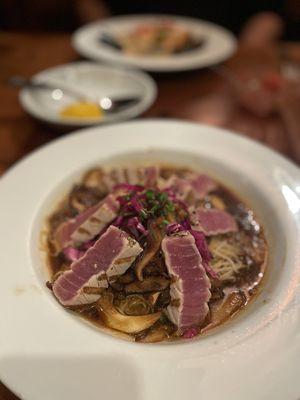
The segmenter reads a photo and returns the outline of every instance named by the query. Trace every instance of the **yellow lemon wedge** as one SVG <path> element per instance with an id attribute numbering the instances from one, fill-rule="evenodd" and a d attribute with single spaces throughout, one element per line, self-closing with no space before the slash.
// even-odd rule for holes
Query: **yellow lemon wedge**
<path id="1" fill-rule="evenodd" d="M 61 110 L 60 112 L 60 116 L 70 118 L 68 117 L 77 118 L 102 118 L 104 113 L 103 112 L 100 107 L 96 103 L 88 102 L 76 102 L 78 103 L 73 103 L 68 105 Z"/>

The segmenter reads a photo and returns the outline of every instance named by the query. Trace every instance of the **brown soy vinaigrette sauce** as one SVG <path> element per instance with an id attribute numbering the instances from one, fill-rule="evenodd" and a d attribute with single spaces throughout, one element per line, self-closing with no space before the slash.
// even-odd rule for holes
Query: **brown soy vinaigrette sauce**
<path id="1" fill-rule="evenodd" d="M 259 224 L 259 231 L 255 233 L 255 230 L 251 229 L 246 232 L 252 239 L 258 238 L 264 242 L 264 261 L 259 265 L 255 265 L 249 269 L 245 269 L 239 273 L 238 283 L 237 287 L 243 283 L 256 283 L 253 289 L 249 291 L 246 301 L 230 315 L 220 323 L 207 330 L 209 332 L 214 331 L 217 326 L 222 325 L 235 316 L 248 305 L 251 300 L 258 295 L 262 288 L 262 285 L 264 280 L 268 249 L 264 233 L 262 228 Z M 239 230 L 246 231 L 248 215 L 251 215 L 253 223 L 257 223 L 252 210 L 243 202 L 239 199 L 238 195 L 220 183 L 214 178 L 219 187 L 213 194 L 221 198 L 226 206 L 226 210 L 234 216 L 238 220 Z M 115 336 L 132 341 L 134 341 L 136 335 L 123 333 L 106 327 L 99 316 L 95 307 L 90 305 L 86 306 L 80 306 L 67 309 L 78 316 L 86 320 L 102 330 Z M 61 254 L 57 256 L 52 256 L 51 245 L 49 238 L 51 230 L 51 218 L 57 211 L 61 210 L 69 196 L 69 193 L 58 205 L 48 219 L 47 240 L 47 262 L 50 273 L 51 281 L 56 273 L 60 271 L 64 262 L 64 258 Z M 159 165 L 166 176 L 172 173 L 179 175 L 184 172 L 195 172 L 190 168 L 184 168 L 167 164 Z M 171 341 L 178 340 L 179 336 L 170 334 L 166 341 Z M 204 326 L 208 323 L 207 321 Z"/>

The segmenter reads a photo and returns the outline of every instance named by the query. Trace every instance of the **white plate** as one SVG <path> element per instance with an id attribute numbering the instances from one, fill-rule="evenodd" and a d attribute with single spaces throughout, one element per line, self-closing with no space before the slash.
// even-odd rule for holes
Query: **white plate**
<path id="1" fill-rule="evenodd" d="M 104 115 L 103 119 L 81 118 L 63 118 L 58 115 L 63 107 L 79 100 L 70 95 L 66 90 L 63 97 L 56 99 L 52 97 L 53 89 L 33 89 L 25 88 L 20 91 L 20 101 L 24 109 L 33 116 L 49 123 L 76 127 L 99 124 L 129 119 L 138 116 L 149 108 L 155 100 L 157 93 L 157 88 L 153 79 L 147 74 L 142 72 L 119 68 L 111 66 L 102 66 L 96 63 L 86 62 L 76 62 L 48 69 L 39 73 L 33 77 L 34 81 L 50 83 L 59 88 L 69 87 L 74 88 L 87 95 L 92 101 L 96 101 L 103 97 L 121 98 L 135 96 L 140 97 L 140 101 L 127 107 L 121 111 Z"/>
<path id="2" fill-rule="evenodd" d="M 223 61 L 232 55 L 236 48 L 236 40 L 230 32 L 219 26 L 206 21 L 191 18 L 166 15 L 134 15 L 130 16 L 123 16 L 111 18 L 86 25 L 76 31 L 73 36 L 73 44 L 76 50 L 82 55 L 93 60 L 104 61 L 128 65 L 155 72 L 180 71 L 206 67 Z M 118 35 L 130 31 L 140 24 L 154 21 L 156 22 L 160 19 L 166 19 L 171 20 L 178 24 L 195 36 L 195 38 L 205 38 L 205 44 L 198 49 L 180 54 L 167 56 L 134 56 L 126 55 L 108 45 L 101 42 L 100 37 L 103 32 L 107 33 L 113 36 Z"/>
<path id="3" fill-rule="evenodd" d="M 0 378 L 24 400 L 96 400 L 102 399 L 145 400 L 219 399 L 242 400 L 297 400 L 300 394 L 299 368 L 300 364 L 300 292 L 299 288 L 300 270 L 300 173 L 297 167 L 279 155 L 261 145 L 216 128 L 169 120 L 145 120 L 104 127 L 95 127 L 58 140 L 33 153 L 9 171 L 0 182 L 0 263 L 1 267 L 0 294 L 1 313 L 0 322 Z M 238 193 L 253 207 L 263 224 L 270 247 L 269 267 L 264 289 L 240 316 L 210 335 L 193 341 L 151 345 L 130 343 L 98 331 L 60 307 L 45 287 L 46 273 L 38 246 L 40 229 L 45 215 L 49 214 L 55 203 L 86 168 L 96 163 L 104 163 L 121 156 L 127 158 L 134 153 L 147 158 L 168 160 L 200 168 L 216 176 Z"/>

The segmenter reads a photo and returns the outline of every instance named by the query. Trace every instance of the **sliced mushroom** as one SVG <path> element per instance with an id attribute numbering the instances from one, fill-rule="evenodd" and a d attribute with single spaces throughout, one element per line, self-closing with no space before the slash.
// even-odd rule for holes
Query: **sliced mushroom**
<path id="1" fill-rule="evenodd" d="M 103 170 L 99 168 L 95 168 L 88 171 L 86 173 L 83 178 L 83 182 L 86 187 L 92 188 L 96 188 L 102 191 L 103 192 L 107 192 L 108 190 L 107 185 L 106 187 L 104 176 L 106 175 L 104 171 Z"/>
<path id="2" fill-rule="evenodd" d="M 160 228 L 158 223 L 153 223 L 149 228 L 149 232 L 147 238 L 147 243 L 146 247 L 141 255 L 141 258 L 136 262 L 135 270 L 137 278 L 141 281 L 143 280 L 143 270 L 156 254 L 160 248 L 161 242 L 163 237 L 163 233 L 161 228 Z"/>
<path id="3" fill-rule="evenodd" d="M 246 305 L 247 301 L 247 298 L 243 291 L 239 291 L 237 292 L 233 292 L 229 293 L 221 303 L 217 306 L 211 308 L 211 320 L 209 324 L 202 329 L 202 332 L 205 332 L 225 322 L 229 318 L 235 314 L 239 309 Z"/>
<path id="4" fill-rule="evenodd" d="M 119 292 L 123 291 L 124 287 L 123 283 L 122 283 L 117 279 L 109 279 L 109 284 L 111 288 L 115 291 Z"/>
<path id="5" fill-rule="evenodd" d="M 168 274 L 167 270 L 161 250 L 159 250 L 150 262 L 150 263 L 147 264 L 143 270 L 143 277 L 152 276 L 164 276 L 168 277 L 169 274 Z"/>
<path id="6" fill-rule="evenodd" d="M 144 343 L 155 343 L 167 340 L 175 332 L 177 328 L 174 326 L 169 325 L 171 324 L 166 324 L 158 322 L 153 328 L 151 328 L 143 335 L 136 337 L 136 341 Z"/>
<path id="7" fill-rule="evenodd" d="M 67 201 L 64 201 L 56 212 L 50 216 L 49 220 L 49 224 L 51 236 L 52 238 L 52 236 L 60 224 L 69 219 L 75 217 L 77 213 L 75 209 L 71 207 Z"/>
<path id="8" fill-rule="evenodd" d="M 155 310 L 161 310 L 165 308 L 169 305 L 171 300 L 170 293 L 169 289 L 165 289 L 167 290 L 162 291 L 159 296 L 155 305 Z"/>
<path id="9" fill-rule="evenodd" d="M 126 285 L 125 289 L 126 293 L 143 293 L 156 291 L 160 291 L 164 290 L 169 287 L 170 283 L 170 280 L 162 277 L 151 276 L 146 278 L 142 281 L 136 281 Z"/>
<path id="10" fill-rule="evenodd" d="M 211 294 L 210 303 L 211 303 L 222 300 L 225 296 L 224 292 L 223 291 L 223 287 L 220 280 L 216 279 L 211 279 L 211 290 L 210 288 Z"/>
<path id="11" fill-rule="evenodd" d="M 162 292 L 153 292 L 155 293 L 151 293 L 148 297 L 148 300 L 152 306 L 155 306 L 158 299 L 161 293 Z"/>
<path id="12" fill-rule="evenodd" d="M 97 307 L 100 315 L 104 323 L 109 327 L 113 329 L 132 334 L 145 330 L 151 327 L 155 322 L 159 320 L 161 316 L 161 312 L 146 315 L 138 316 L 129 316 L 119 313 L 113 305 L 113 294 L 107 293 L 100 297 L 97 303 Z"/>
<path id="13" fill-rule="evenodd" d="M 118 282 L 122 283 L 123 284 L 128 284 L 133 282 L 136 278 L 133 271 L 130 269 L 124 274 L 118 277 Z"/>
<path id="14" fill-rule="evenodd" d="M 88 304 L 74 305 L 66 307 L 68 309 L 75 312 L 93 317 L 97 319 L 98 319 L 98 311 L 96 308 L 95 303 L 90 303 Z"/>
<path id="15" fill-rule="evenodd" d="M 163 179 L 167 180 L 168 179 L 173 175 L 174 175 L 174 169 L 169 167 L 162 167 L 160 171 L 160 175 Z"/>
<path id="16" fill-rule="evenodd" d="M 99 202 L 103 197 L 103 195 L 100 191 L 95 188 L 89 188 L 85 186 L 80 185 L 76 185 L 72 191 L 69 196 L 69 203 L 71 207 L 79 212 L 81 212 L 88 208 L 92 207 L 93 206 Z"/>
<path id="17" fill-rule="evenodd" d="M 146 315 L 151 313 L 152 309 L 152 308 L 149 302 L 141 295 L 133 294 L 135 295 L 130 295 L 125 297 L 125 298 L 114 303 L 116 307 L 122 314 L 134 316 Z"/>

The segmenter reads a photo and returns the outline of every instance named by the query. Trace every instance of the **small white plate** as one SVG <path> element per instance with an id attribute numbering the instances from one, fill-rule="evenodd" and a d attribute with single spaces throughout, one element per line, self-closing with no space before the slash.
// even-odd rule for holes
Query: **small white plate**
<path id="1" fill-rule="evenodd" d="M 182 399 L 237 400 L 299 400 L 300 389 L 300 170 L 280 155 L 257 143 L 216 128 L 171 120 L 145 120 L 87 129 L 60 139 L 38 150 L 11 169 L 0 181 L 0 262 L 1 268 L 0 291 L 0 379 L 24 400 L 97 400 L 102 399 L 145 400 Z M 147 345 L 128 342 L 103 333 L 65 311 L 55 300 L 45 285 L 47 273 L 39 245 L 39 235 L 45 217 L 84 170 L 97 163 L 115 162 L 121 158 L 129 160 L 137 157 L 189 165 L 214 175 L 235 191 L 254 209 L 263 225 L 270 249 L 270 255 L 265 283 L 262 291 L 240 315 L 211 334 L 193 341 Z"/>
<path id="2" fill-rule="evenodd" d="M 49 123 L 65 126 L 79 127 L 119 121 L 129 119 L 138 116 L 148 109 L 153 103 L 156 98 L 157 92 L 157 88 L 155 82 L 148 74 L 138 71 L 123 69 L 112 66 L 105 66 L 90 62 L 74 62 L 74 63 L 63 65 L 45 70 L 34 76 L 33 80 L 39 82 L 51 83 L 59 88 L 65 86 L 79 90 L 87 95 L 91 100 L 96 101 L 103 97 L 121 98 L 135 96 L 140 97 L 140 101 L 117 112 L 104 114 L 103 118 L 81 118 L 61 117 L 58 113 L 67 105 L 79 101 L 66 91 L 62 98 L 59 96 L 53 96 L 53 90 L 49 89 L 37 89 L 25 88 L 20 91 L 20 101 L 24 109 L 34 117 Z"/>
<path id="3" fill-rule="evenodd" d="M 94 60 L 112 62 L 137 67 L 149 71 L 157 72 L 180 71 L 206 67 L 223 61 L 232 55 L 236 48 L 236 39 L 230 32 L 219 26 L 209 22 L 197 19 L 167 15 L 134 15 L 130 16 L 125 16 L 115 17 L 92 23 L 84 26 L 76 31 L 73 36 L 73 44 L 75 48 L 81 55 Z M 140 24 L 155 22 L 162 20 L 170 20 L 182 27 L 189 32 L 196 38 L 205 40 L 204 45 L 196 49 L 181 54 L 177 54 L 166 56 L 137 56 L 124 54 L 119 50 L 113 48 L 100 40 L 102 34 L 106 33 L 114 37 L 132 30 Z"/>

